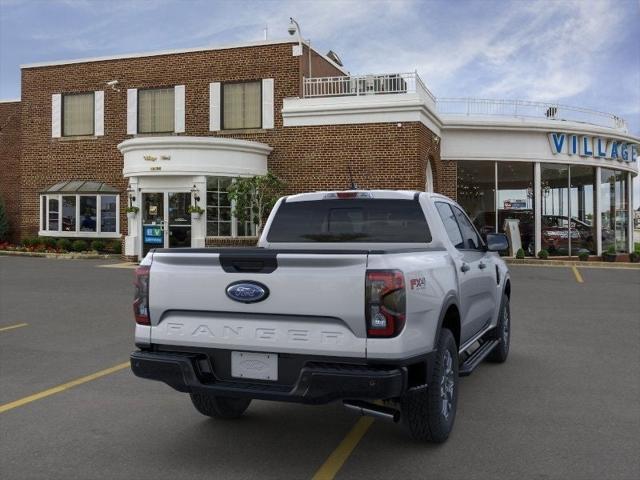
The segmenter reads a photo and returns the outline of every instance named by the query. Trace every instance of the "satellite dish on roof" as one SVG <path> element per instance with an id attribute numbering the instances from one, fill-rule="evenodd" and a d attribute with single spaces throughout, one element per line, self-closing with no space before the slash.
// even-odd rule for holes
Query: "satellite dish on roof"
<path id="1" fill-rule="evenodd" d="M 339 66 L 341 67 L 344 65 L 343 64 L 339 56 L 332 50 L 330 50 L 326 55 L 326 56 Z"/>

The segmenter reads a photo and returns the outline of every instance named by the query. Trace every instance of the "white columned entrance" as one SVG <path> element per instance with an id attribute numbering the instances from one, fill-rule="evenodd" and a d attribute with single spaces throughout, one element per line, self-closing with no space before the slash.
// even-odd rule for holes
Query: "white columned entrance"
<path id="1" fill-rule="evenodd" d="M 118 147 L 124 157 L 124 177 L 129 179 L 128 206 L 137 208 L 137 212 L 128 215 L 127 235 L 125 239 L 125 255 L 142 258 L 150 248 L 174 247 L 179 246 L 204 247 L 207 229 L 207 177 L 239 177 L 267 174 L 267 158 L 272 148 L 264 143 L 216 137 L 173 137 L 141 137 L 124 141 Z M 200 215 L 191 215 L 187 210 L 188 206 L 198 207 L 205 212 Z"/>

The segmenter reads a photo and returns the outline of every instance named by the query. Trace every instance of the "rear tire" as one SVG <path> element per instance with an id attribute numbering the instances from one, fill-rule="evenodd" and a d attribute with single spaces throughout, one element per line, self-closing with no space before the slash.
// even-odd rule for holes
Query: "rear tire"
<path id="1" fill-rule="evenodd" d="M 458 357 L 457 346 L 453 334 L 447 329 L 442 329 L 438 340 L 436 360 L 432 375 L 427 387 L 405 393 L 401 399 L 401 409 L 403 422 L 415 440 L 439 443 L 446 441 L 453 428 L 457 406 L 458 384 Z"/>
<path id="2" fill-rule="evenodd" d="M 491 338 L 500 340 L 500 342 L 491 352 L 486 359 L 491 362 L 496 363 L 504 363 L 507 359 L 509 352 L 511 333 L 510 310 L 510 304 L 508 295 L 503 295 L 500 313 L 497 326 L 492 333 Z"/>
<path id="3" fill-rule="evenodd" d="M 195 408 L 203 415 L 218 419 L 232 419 L 239 418 L 246 411 L 252 399 L 216 396 L 204 393 L 190 393 L 191 400 Z"/>

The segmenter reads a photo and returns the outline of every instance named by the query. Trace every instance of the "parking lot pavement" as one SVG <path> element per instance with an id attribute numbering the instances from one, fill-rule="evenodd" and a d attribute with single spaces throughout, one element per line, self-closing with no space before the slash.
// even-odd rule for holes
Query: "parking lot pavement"
<path id="1" fill-rule="evenodd" d="M 640 270 L 579 269 L 584 283 L 578 283 L 571 268 L 512 266 L 512 346 L 509 360 L 503 365 L 482 364 L 472 376 L 461 380 L 459 409 L 454 432 L 446 444 L 439 446 L 415 444 L 399 426 L 375 420 L 337 474 L 337 478 L 513 478 L 640 479 L 640 401 Z M 213 421 L 195 412 L 187 396 L 159 383 L 138 379 L 124 368 L 0 413 L 0 472 L 3 479 L 60 478 L 99 479 L 253 478 L 310 479 L 359 420 L 339 405 L 313 407 L 254 401 L 245 417 L 237 421 Z M 131 288 L 132 269 L 96 267 L 109 262 L 82 260 L 73 261 L 3 257 L 0 265 L 0 406 L 123 363 L 132 349 Z M 5 330 L 1 328 L 24 323 L 28 325 Z"/>

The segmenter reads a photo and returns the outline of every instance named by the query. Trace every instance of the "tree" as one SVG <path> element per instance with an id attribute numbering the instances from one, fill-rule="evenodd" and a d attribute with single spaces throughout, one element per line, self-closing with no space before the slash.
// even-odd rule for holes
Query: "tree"
<path id="1" fill-rule="evenodd" d="M 233 212 L 237 219 L 242 222 L 250 221 L 252 224 L 257 225 L 257 235 L 261 234 L 264 221 L 281 195 L 285 185 L 279 178 L 270 172 L 265 175 L 237 178 L 227 189 L 229 198 L 233 201 Z"/>
<path id="2" fill-rule="evenodd" d="M 9 231 L 9 224 L 3 199 L 0 196 L 0 241 L 7 240 Z"/>

